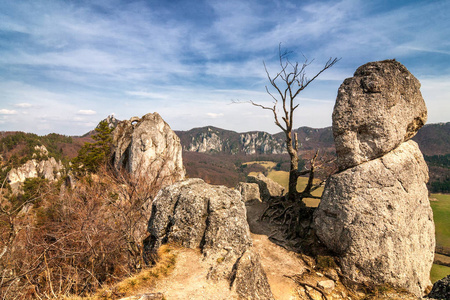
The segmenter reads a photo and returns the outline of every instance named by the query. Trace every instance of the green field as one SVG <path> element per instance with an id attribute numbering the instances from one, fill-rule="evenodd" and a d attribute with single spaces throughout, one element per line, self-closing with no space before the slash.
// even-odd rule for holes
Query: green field
<path id="1" fill-rule="evenodd" d="M 433 264 L 431 271 L 430 278 L 432 282 L 433 283 L 445 277 L 450 274 L 450 267 Z"/>
<path id="2" fill-rule="evenodd" d="M 247 165 L 257 163 L 265 167 L 268 171 L 268 175 L 267 177 L 273 180 L 283 186 L 287 191 L 289 180 L 289 173 L 285 171 L 277 171 L 272 169 L 277 165 L 273 162 L 261 161 L 255 161 L 253 162 L 246 163 Z M 302 191 L 306 186 L 308 181 L 308 177 L 299 177 L 297 184 L 297 190 Z M 307 206 L 312 207 L 317 207 L 320 201 L 319 199 L 307 198 L 303 200 Z M 312 193 L 315 196 L 321 196 L 323 191 L 323 187 L 321 187 Z M 248 175 L 257 175 L 253 172 Z M 315 180 L 315 184 L 319 182 L 318 180 Z"/>
<path id="3" fill-rule="evenodd" d="M 442 194 L 432 194 L 430 197 L 430 203 L 433 210 L 436 232 L 436 239 L 437 247 L 442 247 L 446 248 L 450 251 L 450 195 Z"/>

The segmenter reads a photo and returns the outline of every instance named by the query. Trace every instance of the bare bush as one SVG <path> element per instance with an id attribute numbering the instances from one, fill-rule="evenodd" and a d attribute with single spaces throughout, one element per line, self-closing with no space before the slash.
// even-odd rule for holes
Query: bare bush
<path id="1" fill-rule="evenodd" d="M 158 189 L 153 182 L 146 182 L 145 177 L 133 178 L 127 173 L 114 173 L 103 167 L 96 174 L 81 178 L 73 190 L 62 185 L 45 182 L 43 186 L 35 190 L 35 195 L 29 199 L 21 202 L 5 188 L 1 188 L 0 233 L 0 299 L 60 298 L 65 295 L 87 295 L 104 286 L 112 283 L 141 269 L 144 265 L 142 258 L 142 242 L 146 235 L 146 225 L 150 212 L 151 202 Z"/>

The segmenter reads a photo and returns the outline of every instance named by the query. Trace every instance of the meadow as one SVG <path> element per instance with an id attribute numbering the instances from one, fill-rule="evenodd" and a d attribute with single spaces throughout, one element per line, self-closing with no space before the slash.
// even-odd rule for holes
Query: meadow
<path id="1" fill-rule="evenodd" d="M 268 172 L 267 177 L 278 183 L 283 186 L 287 191 L 288 189 L 289 177 L 289 173 L 285 171 L 279 171 L 273 169 L 276 164 L 270 161 L 255 161 L 253 162 L 246 163 L 247 165 L 252 164 L 258 164 L 266 168 Z M 308 181 L 308 177 L 299 177 L 297 184 L 297 190 L 302 191 L 306 186 Z M 305 198 L 303 200 L 308 207 L 317 207 L 320 201 L 319 199 Z M 312 195 L 320 197 L 323 192 L 323 186 L 312 192 Z M 320 180 L 314 180 L 315 183 L 320 183 Z M 257 175 L 252 172 L 248 175 Z"/>

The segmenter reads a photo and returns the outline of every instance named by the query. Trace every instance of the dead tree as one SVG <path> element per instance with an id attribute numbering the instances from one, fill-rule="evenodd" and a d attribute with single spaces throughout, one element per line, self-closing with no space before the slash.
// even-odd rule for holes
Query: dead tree
<path id="1" fill-rule="evenodd" d="M 270 75 L 264 61 L 264 67 L 270 83 L 276 92 L 272 93 L 266 85 L 266 91 L 271 96 L 274 101 L 273 107 L 266 106 L 250 101 L 254 105 L 273 112 L 275 124 L 284 132 L 287 150 L 290 157 L 289 185 L 287 197 L 291 201 L 296 201 L 306 198 L 318 198 L 311 195 L 312 191 L 317 188 L 313 186 L 315 162 L 317 157 L 317 153 L 311 161 L 311 169 L 302 171 L 298 170 L 298 163 L 299 159 L 298 154 L 299 147 L 297 134 L 293 135 L 294 112 L 300 106 L 295 100 L 301 92 L 324 71 L 330 68 L 340 60 L 337 58 L 330 58 L 326 63 L 322 69 L 311 78 L 306 78 L 306 69 L 312 62 L 305 57 L 304 63 L 299 64 L 298 62 L 292 63 L 289 59 L 290 52 L 286 51 L 282 52 L 280 43 L 279 50 L 279 63 L 281 70 L 274 76 Z M 299 193 L 296 189 L 298 176 L 309 174 L 309 181 L 303 192 Z M 280 115 L 277 109 L 279 102 L 282 108 Z"/>

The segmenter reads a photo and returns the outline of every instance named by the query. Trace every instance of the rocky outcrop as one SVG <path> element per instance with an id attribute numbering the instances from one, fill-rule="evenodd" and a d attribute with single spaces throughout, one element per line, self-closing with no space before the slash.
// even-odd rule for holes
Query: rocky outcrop
<path id="1" fill-rule="evenodd" d="M 285 190 L 284 187 L 279 184 L 271 179 L 265 176 L 261 173 L 259 173 L 255 176 L 248 176 L 247 178 L 247 182 L 250 183 L 254 183 L 258 184 L 261 200 L 266 201 L 267 201 L 272 197 L 278 197 L 284 195 Z"/>
<path id="2" fill-rule="evenodd" d="M 264 132 L 250 132 L 246 133 L 240 133 L 240 142 L 242 149 L 245 154 L 280 154 L 287 153 L 286 148 L 283 144 L 276 140 L 273 136 L 268 133 Z"/>
<path id="3" fill-rule="evenodd" d="M 341 87 L 333 115 L 333 129 L 335 136 L 338 159 L 342 171 L 330 177 L 326 184 L 319 206 L 314 215 L 314 228 L 319 239 L 333 252 L 339 257 L 342 271 L 345 276 L 353 281 L 365 284 L 387 284 L 405 289 L 418 296 L 422 296 L 425 290 L 431 283 L 429 279 L 430 270 L 433 262 L 435 242 L 433 216 L 429 202 L 426 184 L 428 180 L 428 168 L 415 141 L 407 141 L 420 127 L 427 115 L 418 90 L 420 83 L 401 65 L 394 60 L 365 64 L 357 70 L 354 78 L 346 79 Z"/>
<path id="4" fill-rule="evenodd" d="M 185 170 L 182 161 L 182 148 L 178 137 L 170 128 L 168 124 L 162 119 L 158 113 L 151 113 L 139 118 L 132 118 L 131 120 L 121 121 L 113 132 L 113 149 L 112 161 L 114 166 L 117 170 L 124 169 L 136 177 L 144 178 L 151 184 L 155 184 L 158 186 L 165 186 L 177 181 L 185 178 Z"/>
<path id="5" fill-rule="evenodd" d="M 450 275 L 446 276 L 446 277 L 435 282 L 430 293 L 429 293 L 427 297 L 429 298 L 438 299 L 450 299 Z"/>
<path id="6" fill-rule="evenodd" d="M 236 186 L 236 190 L 240 192 L 242 200 L 245 202 L 254 201 L 252 200 L 261 201 L 259 187 L 260 186 L 256 183 L 249 183 L 241 182 Z"/>
<path id="7" fill-rule="evenodd" d="M 148 226 L 149 236 L 144 243 L 148 257 L 152 257 L 161 245 L 168 243 L 173 243 L 189 248 L 199 248 L 211 266 L 207 278 L 215 280 L 224 279 L 229 280 L 230 286 L 238 292 L 243 298 L 259 299 L 252 295 L 271 295 L 265 274 L 260 266 L 259 257 L 252 252 L 252 243 L 248 224 L 246 218 L 245 206 L 240 195 L 236 190 L 227 188 L 223 186 L 210 186 L 200 179 L 189 179 L 174 184 L 161 190 L 153 202 L 152 213 Z M 243 278 L 244 270 L 248 266 L 258 267 L 249 279 Z M 267 297 L 262 299 L 272 299 Z"/>
<path id="8" fill-rule="evenodd" d="M 333 131 L 340 170 L 345 169 L 384 155 L 415 135 L 419 128 L 425 124 L 427 117 L 427 112 L 425 103 L 420 92 L 420 82 L 401 64 L 393 59 L 384 61 L 368 63 L 358 68 L 353 77 L 347 78 L 339 88 L 333 115 Z"/>
<path id="9" fill-rule="evenodd" d="M 212 152 L 222 152 L 224 147 L 222 140 L 217 133 L 208 128 L 207 132 L 200 133 L 196 138 L 192 137 L 191 143 L 185 147 L 186 151 L 207 153 Z"/>
<path id="10" fill-rule="evenodd" d="M 244 251 L 244 254 L 240 257 L 235 266 L 232 273 L 232 284 L 231 288 L 244 299 L 274 299 L 267 278 L 266 274 L 261 264 L 259 254 L 256 253 L 251 249 Z"/>
<path id="11" fill-rule="evenodd" d="M 40 160 L 36 159 L 29 160 L 24 164 L 19 167 L 11 169 L 7 176 L 7 181 L 13 189 L 13 191 L 17 192 L 19 188 L 21 183 L 25 182 L 26 178 L 34 178 L 41 177 L 50 181 L 54 181 L 59 179 L 64 168 L 61 161 L 56 161 L 54 157 L 49 158 L 44 160 Z M 38 150 L 38 156 L 45 157 L 49 154 L 45 146 L 36 146 L 34 150 Z"/>
<path id="12" fill-rule="evenodd" d="M 434 232 L 433 215 L 429 203 L 426 185 L 428 178 L 426 165 L 416 143 L 411 140 L 384 156 L 332 176 L 326 185 L 319 208 L 315 216 L 315 227 L 318 235 L 328 248 L 339 255 L 343 272 L 351 279 L 358 282 L 375 282 L 379 284 L 388 283 L 405 288 L 419 296 L 430 284 L 429 275 L 434 256 Z"/>
<path id="13" fill-rule="evenodd" d="M 256 132 L 239 133 L 210 126 L 207 127 L 197 128 L 187 131 L 177 131 L 176 133 L 180 138 L 184 151 L 207 153 L 213 153 L 236 154 L 240 153 L 249 155 L 256 154 L 278 154 L 287 153 L 283 137 L 280 139 L 268 133 L 255 131 Z"/>

